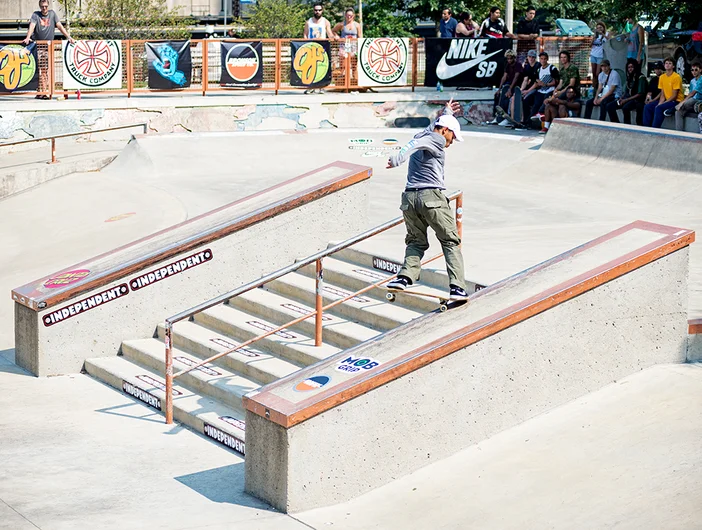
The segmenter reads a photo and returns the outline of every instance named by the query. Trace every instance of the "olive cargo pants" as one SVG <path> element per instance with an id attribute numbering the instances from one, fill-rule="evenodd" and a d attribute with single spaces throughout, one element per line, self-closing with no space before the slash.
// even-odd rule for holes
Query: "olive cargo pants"
<path id="1" fill-rule="evenodd" d="M 405 221 L 407 233 L 405 240 L 406 248 L 404 264 L 398 274 L 410 278 L 413 282 L 417 282 L 420 276 L 421 266 L 421 260 L 429 246 L 426 228 L 430 227 L 434 230 L 441 245 L 445 259 L 450 285 L 465 288 L 464 271 L 464 264 L 460 246 L 461 241 L 457 231 L 455 219 L 448 200 L 440 189 L 425 189 L 415 191 L 405 191 L 402 195 L 402 202 L 400 207 Z"/>

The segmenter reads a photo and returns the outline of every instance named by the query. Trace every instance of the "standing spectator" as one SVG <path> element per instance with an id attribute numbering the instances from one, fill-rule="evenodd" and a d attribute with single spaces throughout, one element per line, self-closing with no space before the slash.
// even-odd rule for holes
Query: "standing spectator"
<path id="1" fill-rule="evenodd" d="M 549 55 L 545 52 L 541 52 L 539 55 L 540 66 L 538 70 L 539 79 L 535 82 L 537 89 L 525 98 L 526 104 L 530 106 L 531 110 L 535 112 L 534 117 L 540 120 L 542 115 L 538 112 L 542 105 L 545 99 L 549 97 L 553 92 L 558 81 L 559 73 L 554 66 L 549 64 Z"/>
<path id="2" fill-rule="evenodd" d="M 603 59 L 600 65 L 600 71 L 598 81 L 598 90 L 594 98 L 587 101 L 585 108 L 585 119 L 591 119 L 594 105 L 600 107 L 600 114 L 599 119 L 606 122 L 607 112 L 607 105 L 622 97 L 622 83 L 619 74 L 614 70 L 612 70 L 609 60 Z"/>
<path id="3" fill-rule="evenodd" d="M 653 100 L 644 107 L 644 114 L 643 125 L 655 128 L 660 128 L 663 122 L 665 110 L 675 108 L 678 102 L 682 102 L 684 98 L 682 90 L 682 77 L 674 71 L 674 59 L 671 57 L 666 57 L 664 63 L 665 73 L 660 76 L 658 82 L 658 87 L 661 91 L 659 97 Z"/>
<path id="4" fill-rule="evenodd" d="M 313 17 L 307 20 L 305 24 L 303 38 L 308 39 L 320 39 L 335 38 L 335 35 L 328 20 L 323 15 L 323 7 L 320 3 L 313 4 Z"/>
<path id="5" fill-rule="evenodd" d="M 452 10 L 449 8 L 445 8 L 442 12 L 440 24 L 440 38 L 454 38 L 456 35 L 457 22 L 452 16 Z"/>
<path id="6" fill-rule="evenodd" d="M 597 91 L 597 85 L 599 73 L 599 67 L 600 63 L 604 57 L 604 46 L 609 37 L 604 21 L 597 20 L 596 26 L 590 54 L 590 60 L 592 72 L 593 90 Z"/>
<path id="7" fill-rule="evenodd" d="M 307 20 L 305 24 L 303 38 L 308 39 L 319 39 L 336 38 L 329 21 L 323 15 L 323 7 L 320 3 L 313 4 L 313 17 Z M 314 93 L 316 89 L 307 89 L 303 92 L 306 94 Z M 319 89 L 318 93 L 324 93 L 324 89 Z"/>
<path id="8" fill-rule="evenodd" d="M 580 91 L 580 79 L 579 70 L 577 66 L 571 63 L 571 54 L 566 50 L 564 50 L 559 53 L 559 60 L 560 64 L 559 73 L 560 80 L 554 92 L 553 97 L 560 97 L 564 100 L 567 87 L 573 87 L 579 95 Z"/>
<path id="9" fill-rule="evenodd" d="M 456 28 L 456 38 L 464 38 L 475 37 L 479 27 L 477 23 L 473 20 L 470 12 L 462 12 L 459 16 L 459 21 Z"/>
<path id="10" fill-rule="evenodd" d="M 630 125 L 631 123 L 631 111 L 636 109 L 636 122 L 639 126 L 643 125 L 643 112 L 647 88 L 647 82 L 646 78 L 640 71 L 640 67 L 637 61 L 633 59 L 628 59 L 626 67 L 626 90 L 621 98 L 608 104 L 607 111 L 611 122 L 615 123 L 619 123 L 617 110 L 621 109 L 624 116 L 624 123 Z"/>
<path id="11" fill-rule="evenodd" d="M 508 111 L 509 107 L 509 102 L 514 92 L 515 88 L 520 86 L 523 74 L 523 66 L 516 61 L 516 54 L 512 49 L 508 49 L 505 53 L 506 62 L 505 71 L 500 82 L 500 87 L 496 92 L 494 99 L 494 106 L 493 111 L 496 116 L 496 107 L 499 105 L 503 110 Z M 505 126 L 510 124 L 508 120 L 504 120 L 499 125 Z"/>
<path id="12" fill-rule="evenodd" d="M 665 69 L 662 61 L 657 61 L 654 66 L 654 70 L 655 76 L 652 76 L 650 80 L 648 85 L 648 89 L 645 101 L 645 104 L 647 104 L 653 100 L 658 98 L 660 93 L 660 89 L 658 84 L 659 80 Z"/>
<path id="13" fill-rule="evenodd" d="M 345 66 L 345 60 L 348 55 L 351 59 L 351 75 L 353 79 L 355 76 L 355 68 L 357 49 L 357 39 L 363 37 L 361 24 L 355 21 L 355 12 L 353 8 L 348 8 L 345 12 L 345 17 L 344 22 L 337 23 L 332 30 L 338 40 L 339 37 L 345 41 L 339 44 L 339 57 Z"/>
<path id="14" fill-rule="evenodd" d="M 643 27 L 639 24 L 634 15 L 632 15 L 627 19 L 627 23 L 632 25 L 630 30 L 627 35 L 627 59 L 631 58 L 637 60 L 640 66 L 642 64 L 645 36 Z"/>
<path id="15" fill-rule="evenodd" d="M 572 117 L 577 117 L 580 115 L 581 105 L 579 94 L 574 88 L 569 86 L 565 91 L 563 99 L 551 97 L 547 100 L 543 126 L 540 132 L 543 134 L 547 133 L 553 120 L 557 117 L 563 118 Z"/>
<path id="16" fill-rule="evenodd" d="M 526 8 L 525 16 L 518 21 L 516 32 L 517 44 L 517 55 L 519 63 L 523 63 L 529 50 L 536 50 L 536 38 L 538 38 L 540 30 L 538 22 L 535 18 L 536 12 L 536 8 L 530 5 Z"/>
<path id="17" fill-rule="evenodd" d="M 521 95 L 523 102 L 523 114 L 524 118 L 523 122 L 526 123 L 531 115 L 531 109 L 528 104 L 528 102 L 533 101 L 533 96 L 529 98 L 539 87 L 537 85 L 537 81 L 539 78 L 539 73 L 540 65 L 536 62 L 537 55 L 536 50 L 529 50 L 527 53 L 527 59 L 523 66 L 523 79 L 521 87 Z"/>
<path id="18" fill-rule="evenodd" d="M 504 22 L 500 17 L 501 13 L 499 8 L 496 5 L 490 8 L 490 16 L 484 20 L 480 27 L 479 36 L 485 38 L 501 38 L 505 37 L 510 38 L 514 38 L 514 35 L 509 32 Z"/>
<path id="19" fill-rule="evenodd" d="M 676 130 L 680 131 L 684 131 L 684 120 L 686 113 L 694 111 L 696 103 L 702 102 L 702 64 L 698 59 L 691 61 L 691 70 L 693 77 L 690 83 L 690 89 L 688 94 L 683 101 L 678 104 L 675 108 Z"/>
<path id="20" fill-rule="evenodd" d="M 56 27 L 72 45 L 75 41 L 62 24 L 54 10 L 49 9 L 49 0 L 39 0 L 39 11 L 35 11 L 31 16 L 29 20 L 29 27 L 25 39 L 21 42 L 26 46 L 32 41 L 50 41 L 49 47 L 54 39 L 55 29 Z M 48 87 L 48 70 L 45 68 L 40 68 L 40 91 L 47 91 Z M 48 49 L 42 47 L 37 49 L 39 65 L 48 64 Z M 50 99 L 49 95 L 37 95 L 35 99 Z"/>

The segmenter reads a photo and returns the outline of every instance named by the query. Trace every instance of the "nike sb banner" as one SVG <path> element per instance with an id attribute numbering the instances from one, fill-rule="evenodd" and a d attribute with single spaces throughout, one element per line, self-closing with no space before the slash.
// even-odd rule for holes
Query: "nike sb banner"
<path id="1" fill-rule="evenodd" d="M 439 81 L 446 87 L 473 87 L 477 88 L 497 86 L 504 72 L 505 59 L 504 54 L 507 49 L 512 49 L 512 39 L 461 39 L 427 38 L 425 42 L 426 56 L 426 65 L 425 86 L 436 86 Z"/>

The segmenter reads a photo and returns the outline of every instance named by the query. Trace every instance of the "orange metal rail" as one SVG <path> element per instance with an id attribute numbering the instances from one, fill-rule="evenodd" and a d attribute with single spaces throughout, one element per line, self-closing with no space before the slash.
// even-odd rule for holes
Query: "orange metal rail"
<path id="1" fill-rule="evenodd" d="M 404 218 L 398 217 L 363 233 L 308 257 L 302 260 L 199 305 L 167 318 L 165 322 L 165 340 L 166 424 L 173 423 L 173 387 L 174 379 L 231 353 L 246 347 L 262 339 L 314 316 L 315 320 L 315 346 L 321 346 L 323 337 L 323 313 L 344 302 L 392 280 L 396 275 L 384 279 L 324 306 L 322 294 L 323 290 L 323 258 L 331 255 L 364 240 L 404 223 Z M 316 272 L 316 291 L 315 310 L 307 314 L 246 341 L 233 348 L 228 349 L 178 373 L 173 373 L 172 333 L 174 324 L 192 317 L 196 314 L 265 284 L 315 262 Z M 456 201 L 456 223 L 459 236 L 462 237 L 463 192 L 454 192 L 447 197 Z M 439 259 L 442 253 L 422 262 L 423 265 Z"/>
<path id="2" fill-rule="evenodd" d="M 55 139 L 64 138 L 112 131 L 137 127 L 143 127 L 143 134 L 147 134 L 147 123 L 140 123 L 136 124 L 125 125 L 79 132 L 59 134 L 45 137 L 33 138 L 9 142 L 0 143 L 0 147 L 10 146 L 42 141 L 51 141 L 51 160 L 46 163 L 53 164 L 59 162 L 56 157 L 56 146 Z"/>
<path id="3" fill-rule="evenodd" d="M 281 90 L 304 90 L 309 87 L 291 86 L 288 77 L 291 58 L 288 52 L 291 40 L 310 40 L 306 39 L 191 39 L 192 79 L 190 87 L 172 91 L 178 93 L 188 92 L 193 93 L 199 92 L 204 96 L 211 92 L 245 92 L 249 90 L 269 90 L 276 94 Z M 262 60 L 263 80 L 261 87 L 243 89 L 221 86 L 221 67 L 220 42 L 240 42 L 252 40 L 260 41 L 264 48 Z M 104 93 L 132 95 L 164 91 L 147 88 L 148 73 L 145 43 L 158 41 L 124 40 L 122 44 L 122 58 L 124 66 L 121 89 L 84 88 L 83 93 Z M 67 97 L 70 92 L 63 88 L 62 41 L 37 41 L 39 49 L 39 68 L 41 76 L 40 90 L 35 92 L 18 91 L 2 95 L 38 94 L 53 97 L 54 93 L 61 92 Z M 332 80 L 327 89 L 347 92 L 360 89 L 375 88 L 358 85 L 358 53 L 340 53 L 345 40 L 328 39 L 331 50 L 331 60 Z M 560 50 L 570 50 L 574 64 L 578 66 L 583 80 L 589 75 L 589 53 L 593 37 L 541 37 L 534 40 L 539 50 L 545 50 L 556 56 Z M 407 87 L 415 88 L 424 84 L 426 65 L 426 50 L 424 38 L 410 38 L 407 59 Z M 517 41 L 513 40 L 513 48 L 517 50 Z M 5 41 L 0 44 L 19 44 Z M 327 39 L 314 39 L 320 42 Z"/>

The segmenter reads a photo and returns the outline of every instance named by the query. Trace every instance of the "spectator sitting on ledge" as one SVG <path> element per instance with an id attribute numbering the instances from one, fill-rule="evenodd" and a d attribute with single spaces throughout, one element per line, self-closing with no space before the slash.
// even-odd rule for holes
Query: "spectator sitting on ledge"
<path id="1" fill-rule="evenodd" d="M 622 97 L 612 102 L 607 105 L 607 112 L 612 123 L 619 123 L 619 119 L 617 110 L 621 109 L 624 116 L 624 123 L 630 125 L 631 123 L 631 111 L 636 109 L 636 121 L 639 126 L 643 125 L 643 118 L 644 100 L 647 88 L 647 82 L 646 78 L 640 71 L 640 64 L 634 59 L 628 59 L 626 67 L 626 89 Z"/>
<path id="2" fill-rule="evenodd" d="M 644 114 L 643 125 L 649 127 L 660 128 L 664 120 L 664 111 L 675 108 L 678 103 L 682 102 L 684 98 L 682 90 L 682 79 L 680 75 L 674 71 L 675 63 L 673 57 L 666 57 L 664 63 L 665 73 L 660 76 L 658 82 L 658 86 L 661 91 L 659 97 L 653 100 L 644 107 Z"/>
<path id="3" fill-rule="evenodd" d="M 675 110 L 676 130 L 680 131 L 684 131 L 684 118 L 687 113 L 694 111 L 695 105 L 702 102 L 702 64 L 698 58 L 691 62 L 691 70 L 693 77 L 690 82 L 690 91 L 683 101 L 676 105 Z"/>
<path id="4" fill-rule="evenodd" d="M 622 97 L 622 83 L 619 74 L 611 68 L 610 61 L 606 59 L 602 59 L 600 66 L 600 72 L 598 80 L 598 87 L 597 92 L 594 98 L 587 101 L 585 108 L 585 119 L 591 119 L 594 105 L 600 107 L 600 114 L 599 119 L 606 122 L 607 112 L 606 113 L 607 105 Z"/>
<path id="5" fill-rule="evenodd" d="M 551 97 L 546 100 L 545 107 L 546 105 L 545 115 L 542 129 L 539 133 L 543 134 L 547 133 L 553 120 L 557 117 L 563 118 L 572 117 L 579 117 L 582 103 L 579 97 L 579 92 L 572 87 L 568 87 L 565 91 L 563 99 L 555 97 Z"/>

